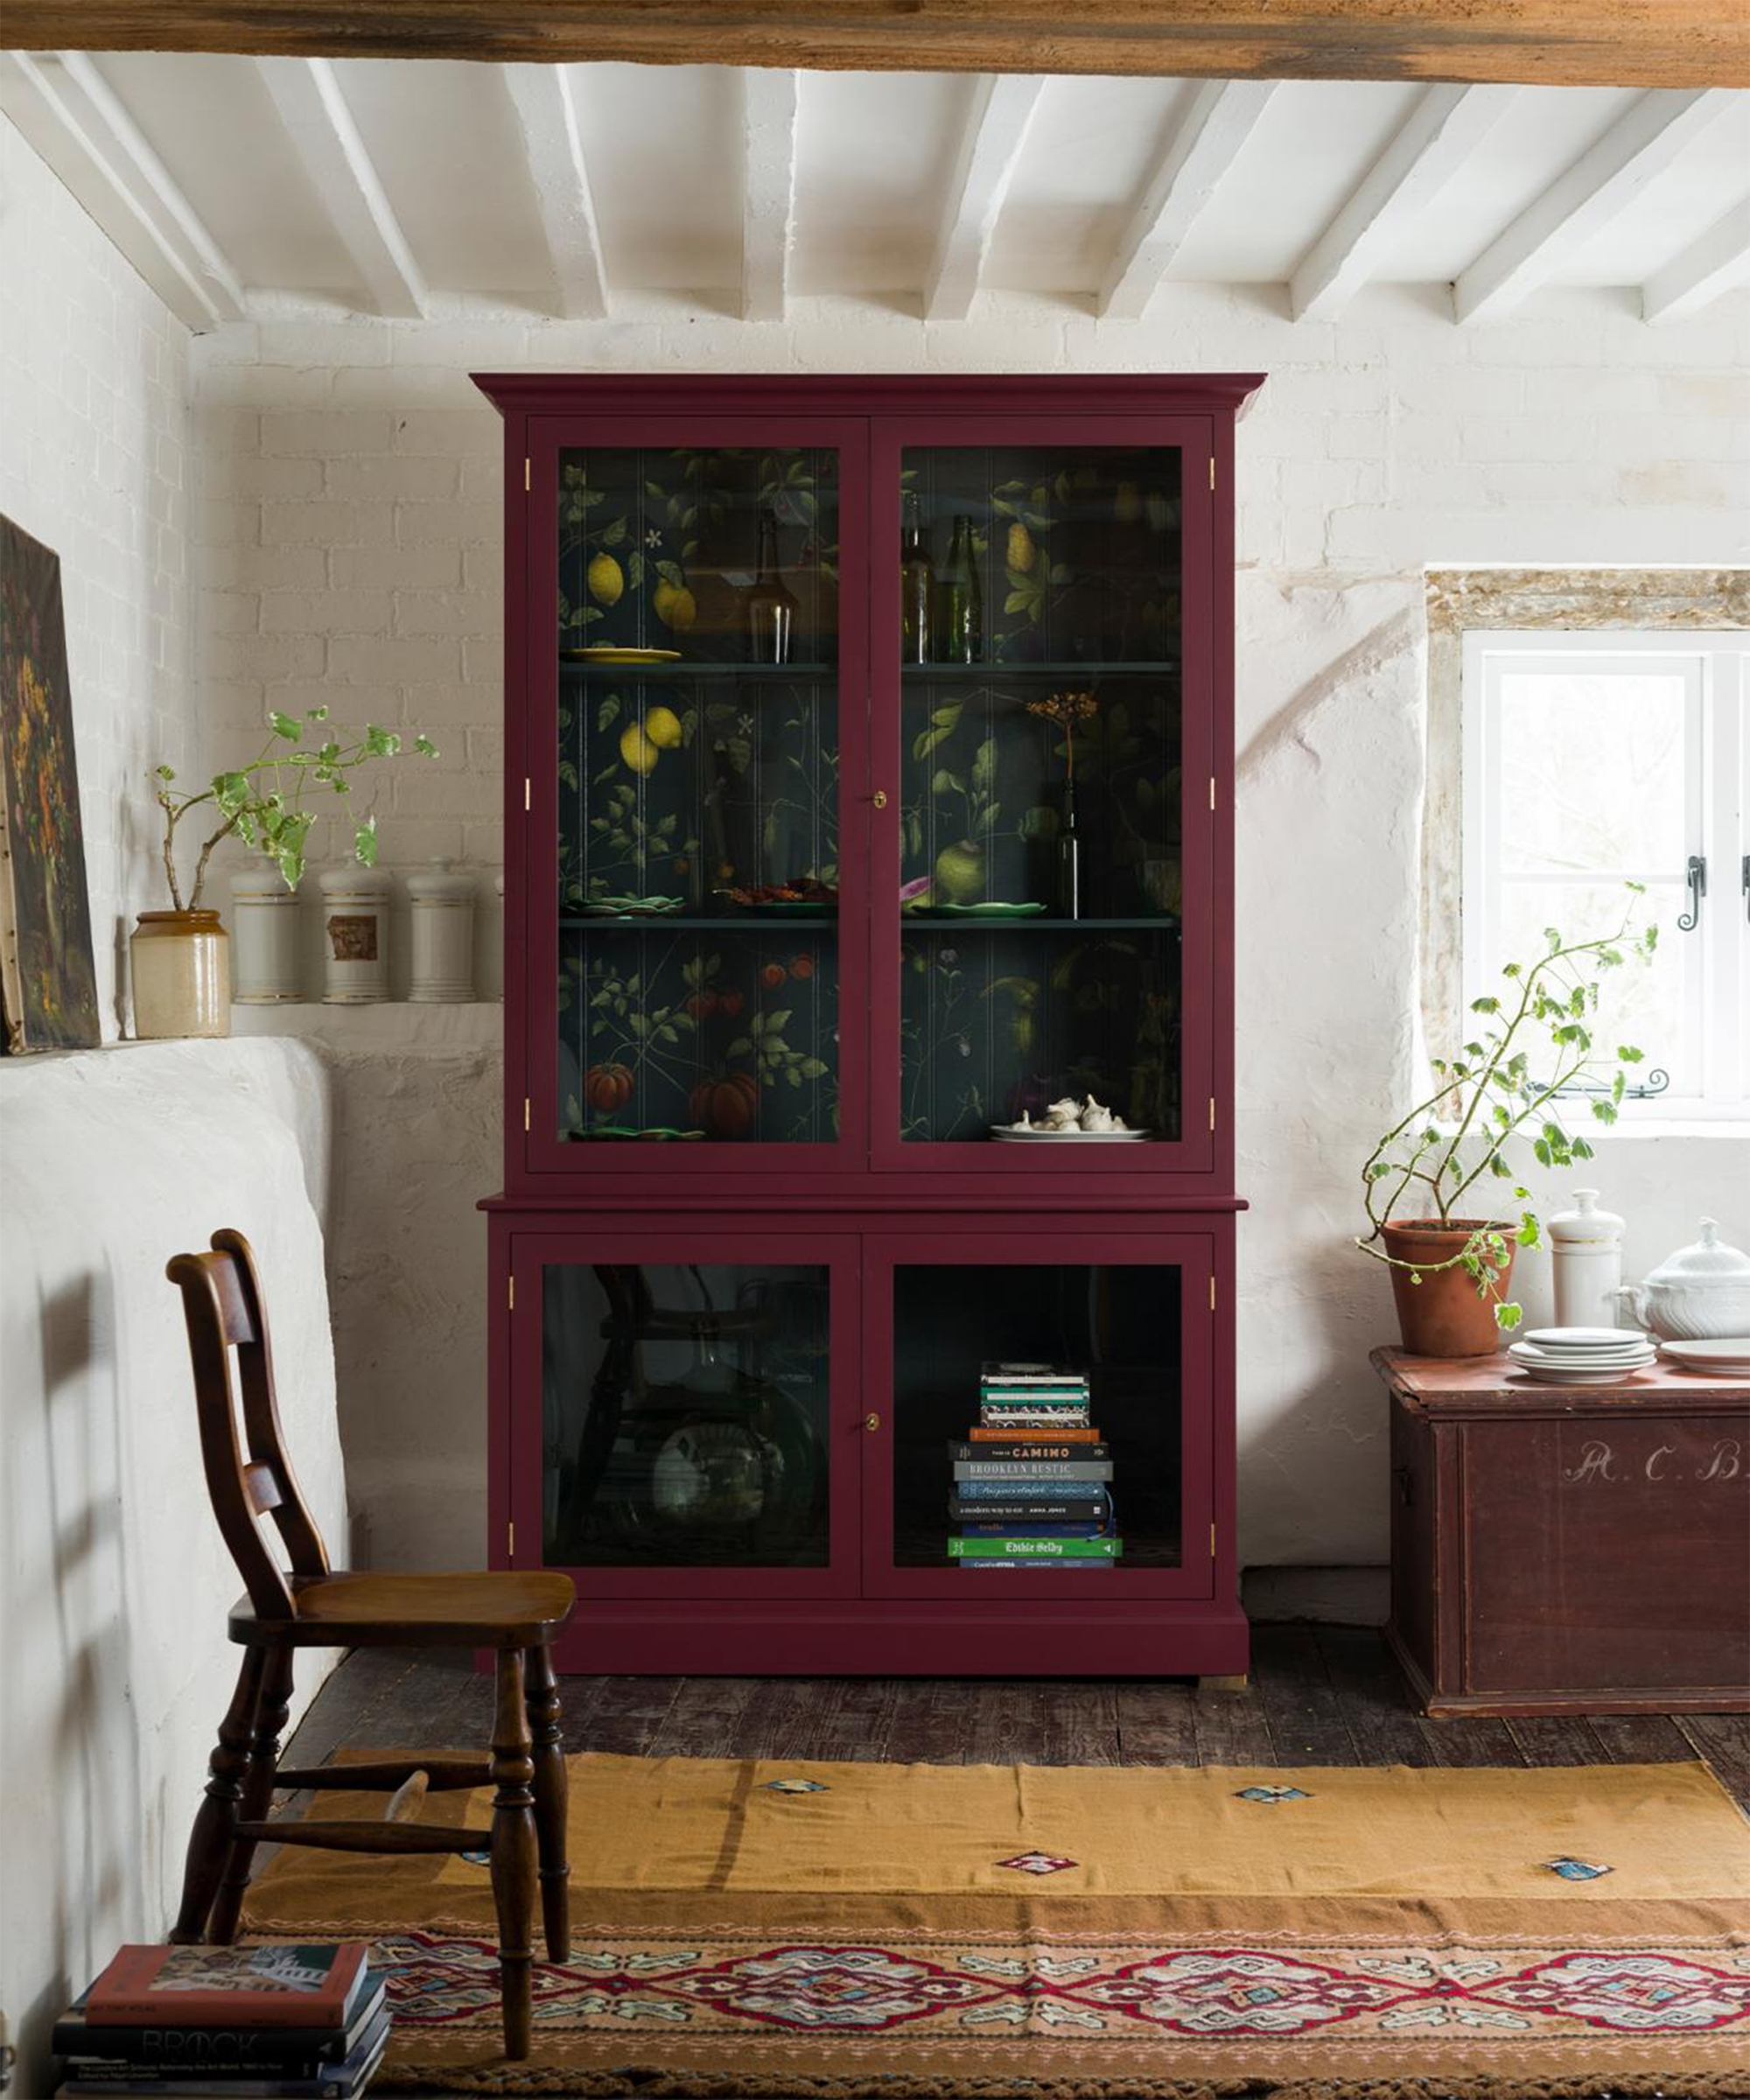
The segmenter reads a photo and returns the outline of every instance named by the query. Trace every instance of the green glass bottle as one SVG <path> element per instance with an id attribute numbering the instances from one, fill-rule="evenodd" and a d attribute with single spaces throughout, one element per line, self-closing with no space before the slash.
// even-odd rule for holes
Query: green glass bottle
<path id="1" fill-rule="evenodd" d="M 903 500 L 900 553 L 901 658 L 906 664 L 925 664 L 932 662 L 934 575 L 921 527 L 920 500 L 916 493 L 906 493 Z"/>
<path id="2" fill-rule="evenodd" d="M 982 591 L 970 515 L 956 515 L 948 554 L 937 584 L 936 662 L 973 664 L 982 660 L 984 640 Z"/>

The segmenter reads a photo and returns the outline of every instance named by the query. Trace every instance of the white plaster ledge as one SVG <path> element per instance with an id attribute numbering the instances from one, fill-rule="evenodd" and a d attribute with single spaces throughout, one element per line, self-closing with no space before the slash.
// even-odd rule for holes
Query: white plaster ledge
<path id="1" fill-rule="evenodd" d="M 231 1011 L 234 1038 L 290 1040 L 312 1043 L 338 1056 L 501 1050 L 504 1007 L 498 1000 L 450 1004 L 388 1002 L 354 1005 L 305 1002 L 264 1004 L 234 1004 Z"/>

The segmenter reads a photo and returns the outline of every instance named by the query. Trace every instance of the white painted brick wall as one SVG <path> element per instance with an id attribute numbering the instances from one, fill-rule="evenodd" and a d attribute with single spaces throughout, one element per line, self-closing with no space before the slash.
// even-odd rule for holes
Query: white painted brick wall
<path id="1" fill-rule="evenodd" d="M 165 906 L 148 769 L 160 761 L 193 775 L 203 764 L 198 706 L 190 676 L 188 335 L 5 119 L 0 118 L 0 512 L 60 555 L 100 1006 L 106 1040 L 120 1034 L 126 983 L 126 937 L 138 910 Z"/>

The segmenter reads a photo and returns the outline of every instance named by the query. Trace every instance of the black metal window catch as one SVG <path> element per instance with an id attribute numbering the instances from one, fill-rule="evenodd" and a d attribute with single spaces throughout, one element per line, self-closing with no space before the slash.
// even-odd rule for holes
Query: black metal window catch
<path id="1" fill-rule="evenodd" d="M 1750 920 L 1750 854 L 1745 854 L 1740 862 L 1740 889 L 1746 902 L 1746 920 Z"/>
<path id="2" fill-rule="evenodd" d="M 1688 858 L 1684 880 L 1690 894 L 1690 907 L 1676 921 L 1678 930 L 1685 932 L 1696 930 L 1699 922 L 1701 903 L 1707 892 L 1707 864 L 1704 856 L 1692 855 Z"/>

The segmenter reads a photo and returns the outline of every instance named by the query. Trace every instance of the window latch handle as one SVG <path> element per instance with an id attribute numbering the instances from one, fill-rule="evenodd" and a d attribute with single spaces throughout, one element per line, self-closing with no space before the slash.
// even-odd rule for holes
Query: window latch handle
<path id="1" fill-rule="evenodd" d="M 1740 889 L 1746 902 L 1746 921 L 1750 921 L 1750 854 L 1746 854 L 1740 861 Z"/>
<path id="2" fill-rule="evenodd" d="M 1704 856 L 1691 855 L 1687 859 L 1684 880 L 1690 894 L 1690 907 L 1676 921 L 1678 930 L 1684 932 L 1694 931 L 1698 927 L 1702 900 L 1707 892 L 1707 864 Z"/>

